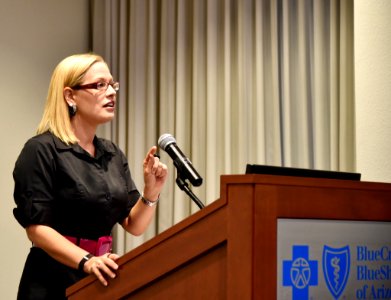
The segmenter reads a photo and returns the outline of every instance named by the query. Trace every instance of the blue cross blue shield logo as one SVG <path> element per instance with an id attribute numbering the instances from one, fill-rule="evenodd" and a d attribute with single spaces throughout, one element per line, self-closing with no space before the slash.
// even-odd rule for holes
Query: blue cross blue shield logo
<path id="1" fill-rule="evenodd" d="M 293 254 L 292 257 L 292 261 L 284 260 L 283 263 L 283 286 L 292 286 L 292 300 L 305 300 L 309 299 L 309 286 L 313 286 L 318 284 L 318 262 L 313 260 L 309 260 L 309 246 L 299 246 L 295 245 L 292 250 Z"/>
<path id="2" fill-rule="evenodd" d="M 348 280 L 350 269 L 350 254 L 349 245 L 341 248 L 333 248 L 325 245 L 323 249 L 323 271 L 326 283 L 329 290 L 335 299 L 338 299 L 341 295 L 345 287 Z"/>

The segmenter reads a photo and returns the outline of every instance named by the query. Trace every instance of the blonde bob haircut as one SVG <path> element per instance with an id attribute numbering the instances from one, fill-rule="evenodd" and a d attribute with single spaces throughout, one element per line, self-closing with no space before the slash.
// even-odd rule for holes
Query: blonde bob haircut
<path id="1" fill-rule="evenodd" d="M 64 87 L 73 87 L 82 83 L 83 78 L 92 65 L 98 62 L 105 62 L 101 56 L 90 53 L 87 54 L 79 54 L 70 56 L 62 60 L 57 66 L 53 72 L 50 83 L 47 97 L 42 119 L 39 124 L 37 130 L 37 134 L 40 134 L 49 131 L 61 140 L 67 145 L 74 144 L 78 142 L 71 125 L 68 105 L 64 97 Z"/>

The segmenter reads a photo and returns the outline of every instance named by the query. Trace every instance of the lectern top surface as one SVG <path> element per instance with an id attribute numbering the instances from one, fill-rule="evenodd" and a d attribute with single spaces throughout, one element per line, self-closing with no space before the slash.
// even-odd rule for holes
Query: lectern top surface
<path id="1" fill-rule="evenodd" d="M 303 177 L 322 178 L 332 179 L 353 180 L 357 180 L 359 181 L 361 177 L 361 173 L 345 172 L 334 171 L 311 169 L 286 167 L 284 167 L 267 165 L 247 164 L 245 174 L 263 174 L 268 175 L 291 176 Z"/>

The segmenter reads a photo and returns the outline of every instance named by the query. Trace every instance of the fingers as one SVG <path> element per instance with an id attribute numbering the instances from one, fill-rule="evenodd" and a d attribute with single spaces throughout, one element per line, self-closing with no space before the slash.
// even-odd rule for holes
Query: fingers
<path id="1" fill-rule="evenodd" d="M 149 165 L 147 164 L 151 162 L 149 161 L 152 161 L 152 164 L 155 160 L 154 154 L 155 155 L 157 151 L 157 147 L 156 146 L 152 146 L 154 147 L 151 147 L 146 156 L 144 160 L 144 166 Z M 156 158 L 158 158 L 157 156 Z"/>
<path id="2" fill-rule="evenodd" d="M 106 286 L 108 285 L 108 281 L 106 280 L 105 276 L 107 276 L 111 278 L 115 278 L 117 276 L 116 275 L 113 270 L 117 270 L 118 266 L 115 262 L 119 257 L 118 255 L 111 253 L 96 257 L 94 257 L 89 260 L 88 273 L 93 274 L 94 274 L 103 285 Z"/>
<path id="3" fill-rule="evenodd" d="M 118 260 L 118 259 L 120 256 L 114 253 L 107 253 L 106 256 L 110 259 L 114 261 Z"/>
<path id="4" fill-rule="evenodd" d="M 146 175 L 152 174 L 158 177 L 164 177 L 167 173 L 167 166 L 164 164 L 160 162 L 160 159 L 158 155 L 156 155 L 157 147 L 153 146 L 148 152 L 144 160 L 144 171 Z"/>
<path id="5" fill-rule="evenodd" d="M 157 177 L 164 177 L 167 173 L 167 166 L 164 164 L 160 162 L 158 158 L 154 158 L 156 159 L 154 164 L 151 170 L 151 173 Z"/>
<path id="6" fill-rule="evenodd" d="M 167 178 L 168 173 L 168 169 L 166 165 L 161 162 L 159 157 L 156 154 L 157 147 L 153 146 L 148 152 L 144 160 L 143 168 L 144 178 L 144 183 L 145 185 L 143 195 L 148 199 L 154 200 L 159 198 L 159 196 Z"/>

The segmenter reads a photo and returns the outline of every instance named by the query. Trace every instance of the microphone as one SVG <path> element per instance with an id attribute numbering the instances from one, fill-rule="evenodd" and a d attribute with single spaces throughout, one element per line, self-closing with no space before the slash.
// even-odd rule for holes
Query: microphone
<path id="1" fill-rule="evenodd" d="M 203 180 L 194 168 L 191 162 L 183 153 L 179 148 L 176 143 L 175 138 L 170 134 L 165 134 L 161 135 L 158 141 L 158 144 L 160 148 L 167 152 L 174 162 L 174 164 L 178 171 L 178 176 L 183 180 L 188 179 L 193 186 L 200 186 Z"/>

